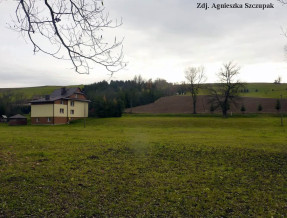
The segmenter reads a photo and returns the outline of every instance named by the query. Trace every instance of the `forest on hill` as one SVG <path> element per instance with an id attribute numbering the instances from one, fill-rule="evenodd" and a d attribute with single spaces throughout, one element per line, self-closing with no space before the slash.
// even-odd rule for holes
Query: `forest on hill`
<path id="1" fill-rule="evenodd" d="M 125 108 L 128 108 L 147 104 L 151 103 L 162 97 L 166 96 L 170 96 L 176 94 L 178 90 L 177 87 L 163 79 L 158 79 L 154 81 L 150 80 L 146 81 L 141 78 L 141 76 L 136 76 L 133 80 L 121 81 L 110 81 L 110 83 L 104 81 L 85 86 L 84 91 L 89 99 L 91 100 L 90 107 L 90 116 L 101 117 L 117 117 L 121 116 Z"/>

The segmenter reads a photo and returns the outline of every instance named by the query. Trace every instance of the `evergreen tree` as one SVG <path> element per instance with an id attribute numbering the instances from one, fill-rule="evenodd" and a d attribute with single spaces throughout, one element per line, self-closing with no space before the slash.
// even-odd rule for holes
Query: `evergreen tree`
<path id="1" fill-rule="evenodd" d="M 257 109 L 260 113 L 263 109 L 263 108 L 261 104 L 259 104 Z"/>

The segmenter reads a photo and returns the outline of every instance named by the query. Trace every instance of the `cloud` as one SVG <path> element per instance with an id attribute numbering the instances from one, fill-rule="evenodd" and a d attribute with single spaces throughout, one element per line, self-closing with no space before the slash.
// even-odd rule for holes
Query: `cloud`
<path id="1" fill-rule="evenodd" d="M 211 82 L 216 80 L 214 74 L 223 63 L 233 60 L 242 66 L 242 75 L 253 74 L 246 79 L 250 81 L 261 81 L 268 82 L 273 75 L 287 70 L 285 63 L 286 61 L 283 48 L 287 41 L 287 38 L 282 35 L 281 27 L 287 26 L 287 6 L 282 6 L 276 1 L 270 1 L 276 5 L 274 9 L 261 10 L 257 9 L 223 9 L 219 10 L 213 9 L 205 10 L 196 8 L 197 1 L 183 0 L 147 0 L 143 1 L 125 0 L 107 0 L 105 4 L 111 18 L 123 19 L 123 26 L 107 32 L 108 39 L 114 36 L 118 38 L 125 37 L 124 44 L 124 52 L 128 66 L 126 70 L 116 73 L 114 79 L 132 79 L 134 75 L 141 74 L 145 78 L 156 78 L 161 77 L 173 82 L 179 82 L 184 79 L 183 72 L 186 67 L 193 65 L 205 65 Z M 41 85 L 52 84 L 65 84 L 90 83 L 104 79 L 109 79 L 108 74 L 103 68 L 96 66 L 93 72 L 88 76 L 75 74 L 69 63 L 56 61 L 49 57 L 41 54 L 33 55 L 31 45 L 27 44 L 14 32 L 5 28 L 6 23 L 9 18 L 8 11 L 13 14 L 15 3 L 6 2 L 0 9 L 0 62 L 2 67 L 0 74 L 3 78 L 0 82 L 0 87 L 9 84 L 13 85 L 17 80 L 17 84 L 37 84 Z M 249 3 L 270 3 L 266 0 L 250 0 Z M 225 2 L 218 0 L 218 5 Z M 262 76 L 262 69 L 266 70 Z M 210 4 L 212 0 L 205 1 Z M 267 62 L 269 67 L 264 67 Z"/>

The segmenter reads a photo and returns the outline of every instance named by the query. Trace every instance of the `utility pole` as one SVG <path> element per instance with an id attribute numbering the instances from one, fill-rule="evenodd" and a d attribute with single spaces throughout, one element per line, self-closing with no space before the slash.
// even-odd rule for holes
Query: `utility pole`
<path id="1" fill-rule="evenodd" d="M 86 128 L 86 102 L 84 102 L 84 128 Z"/>
<path id="2" fill-rule="evenodd" d="M 282 92 L 280 96 L 281 96 L 281 101 L 280 99 L 281 103 L 280 101 L 281 107 L 280 111 L 281 119 L 281 126 L 283 126 L 283 118 L 282 105 L 283 107 L 282 102 Z"/>

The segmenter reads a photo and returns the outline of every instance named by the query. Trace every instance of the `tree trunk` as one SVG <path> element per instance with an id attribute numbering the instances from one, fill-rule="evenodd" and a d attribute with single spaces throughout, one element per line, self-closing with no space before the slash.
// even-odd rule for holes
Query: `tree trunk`
<path id="1" fill-rule="evenodd" d="M 222 108 L 222 111 L 223 117 L 227 117 L 228 105 L 229 104 L 225 102 Z"/>
<path id="2" fill-rule="evenodd" d="M 196 114 L 197 113 L 196 110 L 197 96 L 193 95 L 192 97 L 193 101 L 193 114 Z"/>
<path id="3" fill-rule="evenodd" d="M 196 111 L 196 101 L 193 101 L 193 114 L 194 114 L 198 113 Z"/>
<path id="4" fill-rule="evenodd" d="M 224 117 L 226 118 L 227 116 L 227 110 L 225 109 L 222 110 L 223 116 Z"/>

